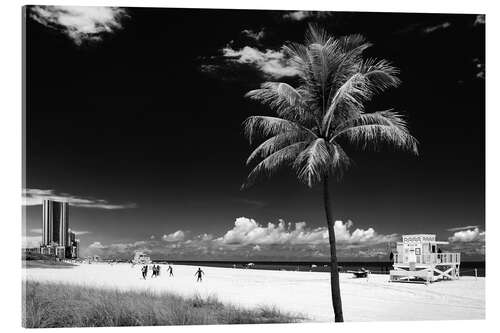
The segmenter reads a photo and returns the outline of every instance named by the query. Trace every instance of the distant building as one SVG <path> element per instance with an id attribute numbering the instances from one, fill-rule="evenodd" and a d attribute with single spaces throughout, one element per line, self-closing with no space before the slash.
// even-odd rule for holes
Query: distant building
<path id="1" fill-rule="evenodd" d="M 71 258 L 73 259 L 77 259 L 79 256 L 79 240 L 77 239 L 75 245 L 71 247 Z"/>
<path id="2" fill-rule="evenodd" d="M 37 253 L 37 254 L 41 253 L 41 248 L 39 247 L 35 247 L 33 248 L 25 248 L 23 249 L 25 254 Z"/>
<path id="3" fill-rule="evenodd" d="M 47 255 L 51 255 L 55 256 L 56 252 L 56 248 L 58 246 L 55 244 L 51 244 L 49 245 L 41 245 L 40 252 L 42 254 Z"/>
<path id="4" fill-rule="evenodd" d="M 55 243 L 59 246 L 67 246 L 68 238 L 69 210 L 69 203 L 65 202 L 59 202 L 52 200 L 43 200 L 42 215 L 42 229 L 43 233 L 42 242 L 42 246 L 50 246 Z"/>
<path id="5" fill-rule="evenodd" d="M 66 247 L 64 246 L 57 246 L 55 249 L 55 255 L 60 259 L 65 259 L 66 257 Z"/>
<path id="6" fill-rule="evenodd" d="M 41 254 L 49 255 L 58 257 L 60 259 L 76 259 L 79 255 L 79 241 L 76 237 L 75 233 L 69 229 L 69 202 L 60 202 L 53 200 L 43 200 L 42 207 L 42 243 L 40 249 Z"/>
<path id="7" fill-rule="evenodd" d="M 66 248 L 66 258 L 68 258 L 75 259 L 79 257 L 79 241 L 76 237 L 76 233 L 70 230 L 69 228 L 68 235 L 68 240 Z"/>

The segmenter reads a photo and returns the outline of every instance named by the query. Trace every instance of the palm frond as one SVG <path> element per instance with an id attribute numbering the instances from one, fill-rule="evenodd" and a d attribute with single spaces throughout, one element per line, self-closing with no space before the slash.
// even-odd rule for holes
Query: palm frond
<path id="1" fill-rule="evenodd" d="M 337 124 L 358 114 L 363 113 L 364 109 L 364 104 L 371 99 L 374 94 L 381 92 L 391 87 L 396 87 L 400 82 L 398 76 L 399 70 L 385 60 L 368 59 L 359 64 L 358 72 L 351 76 L 337 91 L 332 99 L 328 111 L 323 119 L 323 123 L 324 130 L 329 130 L 332 123 L 333 118 L 337 118 Z"/>
<path id="2" fill-rule="evenodd" d="M 324 44 L 331 38 L 328 33 L 325 29 L 315 24 L 309 24 L 306 33 L 305 42 L 306 45 L 319 44 L 323 45 Z"/>
<path id="3" fill-rule="evenodd" d="M 267 137 L 271 135 L 275 135 L 284 132 L 294 130 L 299 130 L 299 126 L 293 122 L 282 118 L 266 116 L 251 116 L 246 119 L 243 124 L 245 134 L 251 145 L 254 137 Z"/>
<path id="4" fill-rule="evenodd" d="M 299 153 L 307 146 L 308 142 L 306 141 L 301 141 L 282 148 L 268 156 L 255 166 L 248 176 L 246 182 L 242 185 L 242 189 L 246 188 L 253 184 L 258 177 L 264 173 L 268 176 L 272 175 L 278 168 L 294 161 Z"/>
<path id="5" fill-rule="evenodd" d="M 298 43 L 289 43 L 282 48 L 284 54 L 288 61 L 289 64 L 299 71 L 299 76 L 304 79 L 308 75 L 310 70 L 309 65 L 309 54 L 308 47 L 302 44 Z"/>
<path id="6" fill-rule="evenodd" d="M 297 157 L 294 162 L 294 166 L 297 170 L 298 178 L 310 187 L 317 181 L 321 180 L 321 177 L 328 168 L 331 162 L 332 158 L 327 142 L 322 138 L 318 138 L 309 144 L 307 148 L 302 151 Z"/>
<path id="7" fill-rule="evenodd" d="M 406 122 L 398 113 L 390 111 L 381 111 L 381 112 L 362 114 L 355 118 L 347 121 L 340 125 L 335 134 L 330 141 L 335 141 L 340 138 L 345 137 L 353 144 L 361 146 L 364 149 L 371 147 L 377 151 L 382 144 L 389 144 L 399 149 L 404 150 L 411 151 L 418 156 L 417 140 L 409 133 Z"/>
<path id="8" fill-rule="evenodd" d="M 294 116 L 300 111 L 300 106 L 302 99 L 298 91 L 286 83 L 278 82 L 266 82 L 262 84 L 260 89 L 250 91 L 244 96 L 257 101 L 267 105 L 272 109 L 276 111 L 278 115 L 287 117 Z"/>
<path id="9" fill-rule="evenodd" d="M 323 131 L 327 133 L 335 117 L 350 118 L 354 114 L 361 114 L 364 110 L 364 102 L 370 98 L 372 94 L 372 92 L 363 74 L 359 73 L 356 73 L 347 80 L 337 91 L 333 98 L 329 107 L 322 120 Z M 339 114 L 343 109 L 347 114 L 343 115 Z"/>
<path id="10" fill-rule="evenodd" d="M 255 158 L 260 157 L 266 157 L 276 151 L 296 142 L 303 141 L 312 138 L 311 133 L 303 131 L 286 131 L 270 138 L 265 141 L 258 146 L 250 155 L 247 160 L 247 165 L 251 163 Z"/>
<path id="11" fill-rule="evenodd" d="M 351 53 L 351 56 L 354 55 L 352 52 L 355 51 L 355 53 L 361 53 L 367 48 L 373 45 L 365 40 L 367 39 L 362 35 L 360 34 L 351 34 L 353 35 L 349 35 L 343 36 L 338 38 L 339 43 L 346 54 L 347 53 Z"/>
<path id="12" fill-rule="evenodd" d="M 345 171 L 349 168 L 351 164 L 351 160 L 344 150 L 339 144 L 333 143 L 329 143 L 330 148 L 332 157 L 330 171 L 333 174 L 338 178 L 336 179 L 341 179 Z"/>
<path id="13" fill-rule="evenodd" d="M 386 60 L 366 59 L 362 64 L 360 68 L 360 72 L 364 74 L 366 78 L 370 81 L 370 87 L 374 93 L 381 92 L 389 88 L 393 87 L 397 87 L 401 82 L 398 77 L 399 71 L 396 67 L 392 66 L 390 62 Z"/>
<path id="14" fill-rule="evenodd" d="M 360 113 L 338 124 L 335 128 L 332 134 L 334 138 L 344 130 L 354 127 L 362 125 L 378 125 L 395 126 L 406 129 L 407 124 L 405 120 L 402 115 L 397 112 L 393 111 L 393 109 L 388 109 L 390 110 L 386 110 L 369 113 Z"/>
<path id="15" fill-rule="evenodd" d="M 332 79 L 333 83 L 333 88 L 330 93 L 329 100 L 330 102 L 332 100 L 333 96 L 343 83 L 347 81 L 350 77 L 359 72 L 359 70 L 363 62 L 362 53 L 368 48 L 372 46 L 372 44 L 366 41 L 362 35 L 350 35 L 339 38 L 339 46 L 342 51 L 340 55 L 336 55 L 335 59 L 338 59 L 339 64 Z"/>

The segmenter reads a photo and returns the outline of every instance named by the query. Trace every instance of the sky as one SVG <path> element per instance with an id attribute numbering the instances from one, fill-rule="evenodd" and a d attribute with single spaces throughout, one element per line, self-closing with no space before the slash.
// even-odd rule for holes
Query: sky
<path id="1" fill-rule="evenodd" d="M 253 149 L 243 135 L 242 123 L 250 115 L 270 115 L 270 111 L 243 96 L 266 81 L 296 82 L 296 72 L 287 62 L 281 47 L 288 42 L 303 42 L 308 23 L 319 24 L 334 36 L 362 33 L 373 45 L 364 55 L 388 60 L 400 70 L 401 85 L 370 102 L 367 111 L 392 108 L 406 115 L 412 135 L 419 141 L 419 157 L 385 147 L 377 152 L 360 151 L 357 147 L 345 147 L 354 164 L 340 181 L 331 185 L 339 260 L 387 260 L 390 244 L 400 240 L 401 234 L 430 233 L 450 242 L 448 250 L 459 251 L 469 260 L 484 260 L 485 233 L 485 15 L 223 10 L 190 9 L 32 6 L 25 10 L 26 81 L 24 214 L 23 232 L 25 245 L 36 245 L 41 239 L 41 199 L 48 198 L 70 201 L 70 228 L 77 232 L 84 255 L 98 254 L 128 259 L 138 249 L 156 258 L 175 260 L 328 260 L 329 254 L 321 186 L 309 188 L 298 182 L 293 172 L 285 169 L 245 190 L 239 189 L 251 169 L 244 162 Z"/>

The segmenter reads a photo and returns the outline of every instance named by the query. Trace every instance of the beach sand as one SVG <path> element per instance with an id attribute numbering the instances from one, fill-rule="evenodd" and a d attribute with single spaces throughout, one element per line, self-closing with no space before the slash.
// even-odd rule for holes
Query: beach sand
<path id="1" fill-rule="evenodd" d="M 23 278 L 32 281 L 60 282 L 85 285 L 103 288 L 116 288 L 124 290 L 144 290 L 173 292 L 180 295 L 189 295 L 198 294 L 202 296 L 215 295 L 222 301 L 245 307 L 252 307 L 260 305 L 275 305 L 282 311 L 305 314 L 313 321 L 330 321 L 333 317 L 330 292 L 329 273 L 316 272 L 274 271 L 266 270 L 201 267 L 205 273 L 203 283 L 197 283 L 194 276 L 197 267 L 193 266 L 174 265 L 174 277 L 168 277 L 166 266 L 162 265 L 161 276 L 157 278 L 150 278 L 152 272 L 148 270 L 148 280 L 143 280 L 140 273 L 140 265 L 133 268 L 131 264 L 118 264 L 92 263 L 64 269 L 40 268 L 24 269 Z M 388 283 L 388 275 L 370 275 L 369 279 L 354 279 L 351 274 L 340 274 L 340 280 L 345 321 L 382 321 L 427 320 L 485 319 L 485 278 L 464 277 L 454 281 L 442 281 L 427 285 L 417 284 Z"/>

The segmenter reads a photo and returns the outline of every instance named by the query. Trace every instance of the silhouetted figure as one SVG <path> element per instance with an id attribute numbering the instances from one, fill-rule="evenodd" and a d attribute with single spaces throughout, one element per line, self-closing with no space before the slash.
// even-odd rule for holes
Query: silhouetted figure
<path id="1" fill-rule="evenodd" d="M 152 277 L 157 277 L 157 267 L 158 266 L 154 265 L 152 267 Z"/>
<path id="2" fill-rule="evenodd" d="M 167 269 L 167 270 L 169 273 L 170 278 L 172 275 L 173 277 L 173 268 L 169 265 Z"/>
<path id="3" fill-rule="evenodd" d="M 390 262 L 393 262 L 394 258 L 394 255 L 392 251 L 391 251 L 389 256 Z"/>
<path id="4" fill-rule="evenodd" d="M 197 282 L 202 282 L 202 277 L 205 273 L 200 269 L 202 268 L 198 268 L 197 273 L 196 271 L 195 276 L 197 276 Z"/>
<path id="5" fill-rule="evenodd" d="M 142 273 L 143 279 L 146 279 L 147 273 L 147 266 L 143 266 L 141 270 L 142 270 Z"/>
<path id="6" fill-rule="evenodd" d="M 440 249 L 439 247 L 437 253 L 440 253 L 438 254 L 442 253 L 441 247 Z"/>
<path id="7" fill-rule="evenodd" d="M 160 265 L 157 265 L 156 276 L 159 276 L 160 274 Z"/>

